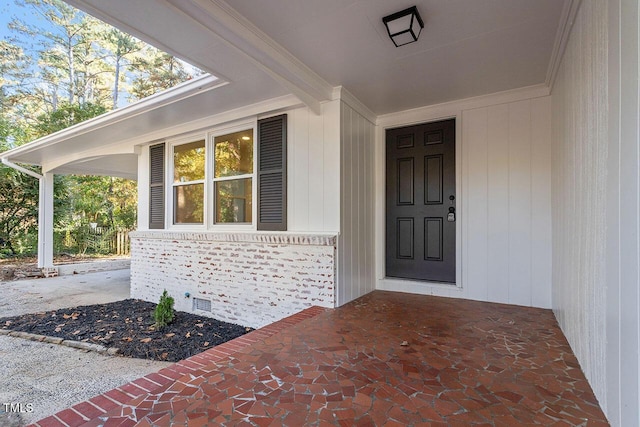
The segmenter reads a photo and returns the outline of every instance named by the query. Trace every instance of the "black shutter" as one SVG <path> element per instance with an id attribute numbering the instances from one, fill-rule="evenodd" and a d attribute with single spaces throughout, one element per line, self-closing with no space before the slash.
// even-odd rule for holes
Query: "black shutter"
<path id="1" fill-rule="evenodd" d="M 165 220 L 164 171 L 165 143 L 150 146 L 150 192 L 149 215 L 149 229 L 164 229 Z"/>
<path id="2" fill-rule="evenodd" d="M 258 230 L 283 231 L 287 230 L 287 201 L 286 196 L 287 178 L 286 174 L 287 164 L 286 160 L 287 146 L 287 117 L 285 113 L 284 115 L 269 118 L 258 121 L 258 153 L 257 157 L 258 173 L 257 179 L 258 205 L 258 219 L 257 226 Z"/>

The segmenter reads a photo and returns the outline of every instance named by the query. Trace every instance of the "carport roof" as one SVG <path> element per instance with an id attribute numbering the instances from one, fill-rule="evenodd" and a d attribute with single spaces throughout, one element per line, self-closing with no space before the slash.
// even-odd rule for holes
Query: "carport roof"
<path id="1" fill-rule="evenodd" d="M 137 171 L 136 145 L 154 141 L 172 134 L 172 129 L 209 117 L 263 101 L 278 98 L 291 104 L 299 101 L 286 97 L 286 92 L 281 86 L 274 84 L 265 74 L 262 89 L 257 91 L 254 86 L 240 82 L 230 83 L 210 75 L 205 75 L 181 84 L 171 89 L 36 140 L 30 143 L 3 153 L 1 157 L 11 162 L 43 166 L 43 172 L 107 175 L 136 179 Z"/>

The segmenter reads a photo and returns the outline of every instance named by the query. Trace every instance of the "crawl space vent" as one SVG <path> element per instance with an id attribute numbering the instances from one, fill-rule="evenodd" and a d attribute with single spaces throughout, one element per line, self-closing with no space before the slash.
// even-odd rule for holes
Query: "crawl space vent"
<path id="1" fill-rule="evenodd" d="M 199 310 L 200 311 L 204 311 L 211 312 L 211 301 L 207 299 L 197 298 L 193 298 L 193 311 Z"/>

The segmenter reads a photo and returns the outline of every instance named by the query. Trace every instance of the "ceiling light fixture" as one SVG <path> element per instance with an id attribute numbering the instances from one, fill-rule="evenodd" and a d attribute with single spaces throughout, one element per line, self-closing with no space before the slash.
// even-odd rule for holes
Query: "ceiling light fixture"
<path id="1" fill-rule="evenodd" d="M 411 43 L 417 41 L 424 24 L 424 23 L 415 5 L 406 9 L 384 17 L 382 20 L 386 27 L 389 35 L 396 47 Z"/>

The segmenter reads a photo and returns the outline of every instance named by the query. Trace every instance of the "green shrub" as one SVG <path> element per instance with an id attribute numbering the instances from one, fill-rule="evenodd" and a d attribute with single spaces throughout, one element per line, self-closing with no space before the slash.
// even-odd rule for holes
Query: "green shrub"
<path id="1" fill-rule="evenodd" d="M 161 296 L 158 304 L 155 309 L 154 313 L 155 325 L 157 329 L 161 329 L 172 322 L 174 318 L 174 298 L 168 295 L 168 293 L 165 289 Z"/>

